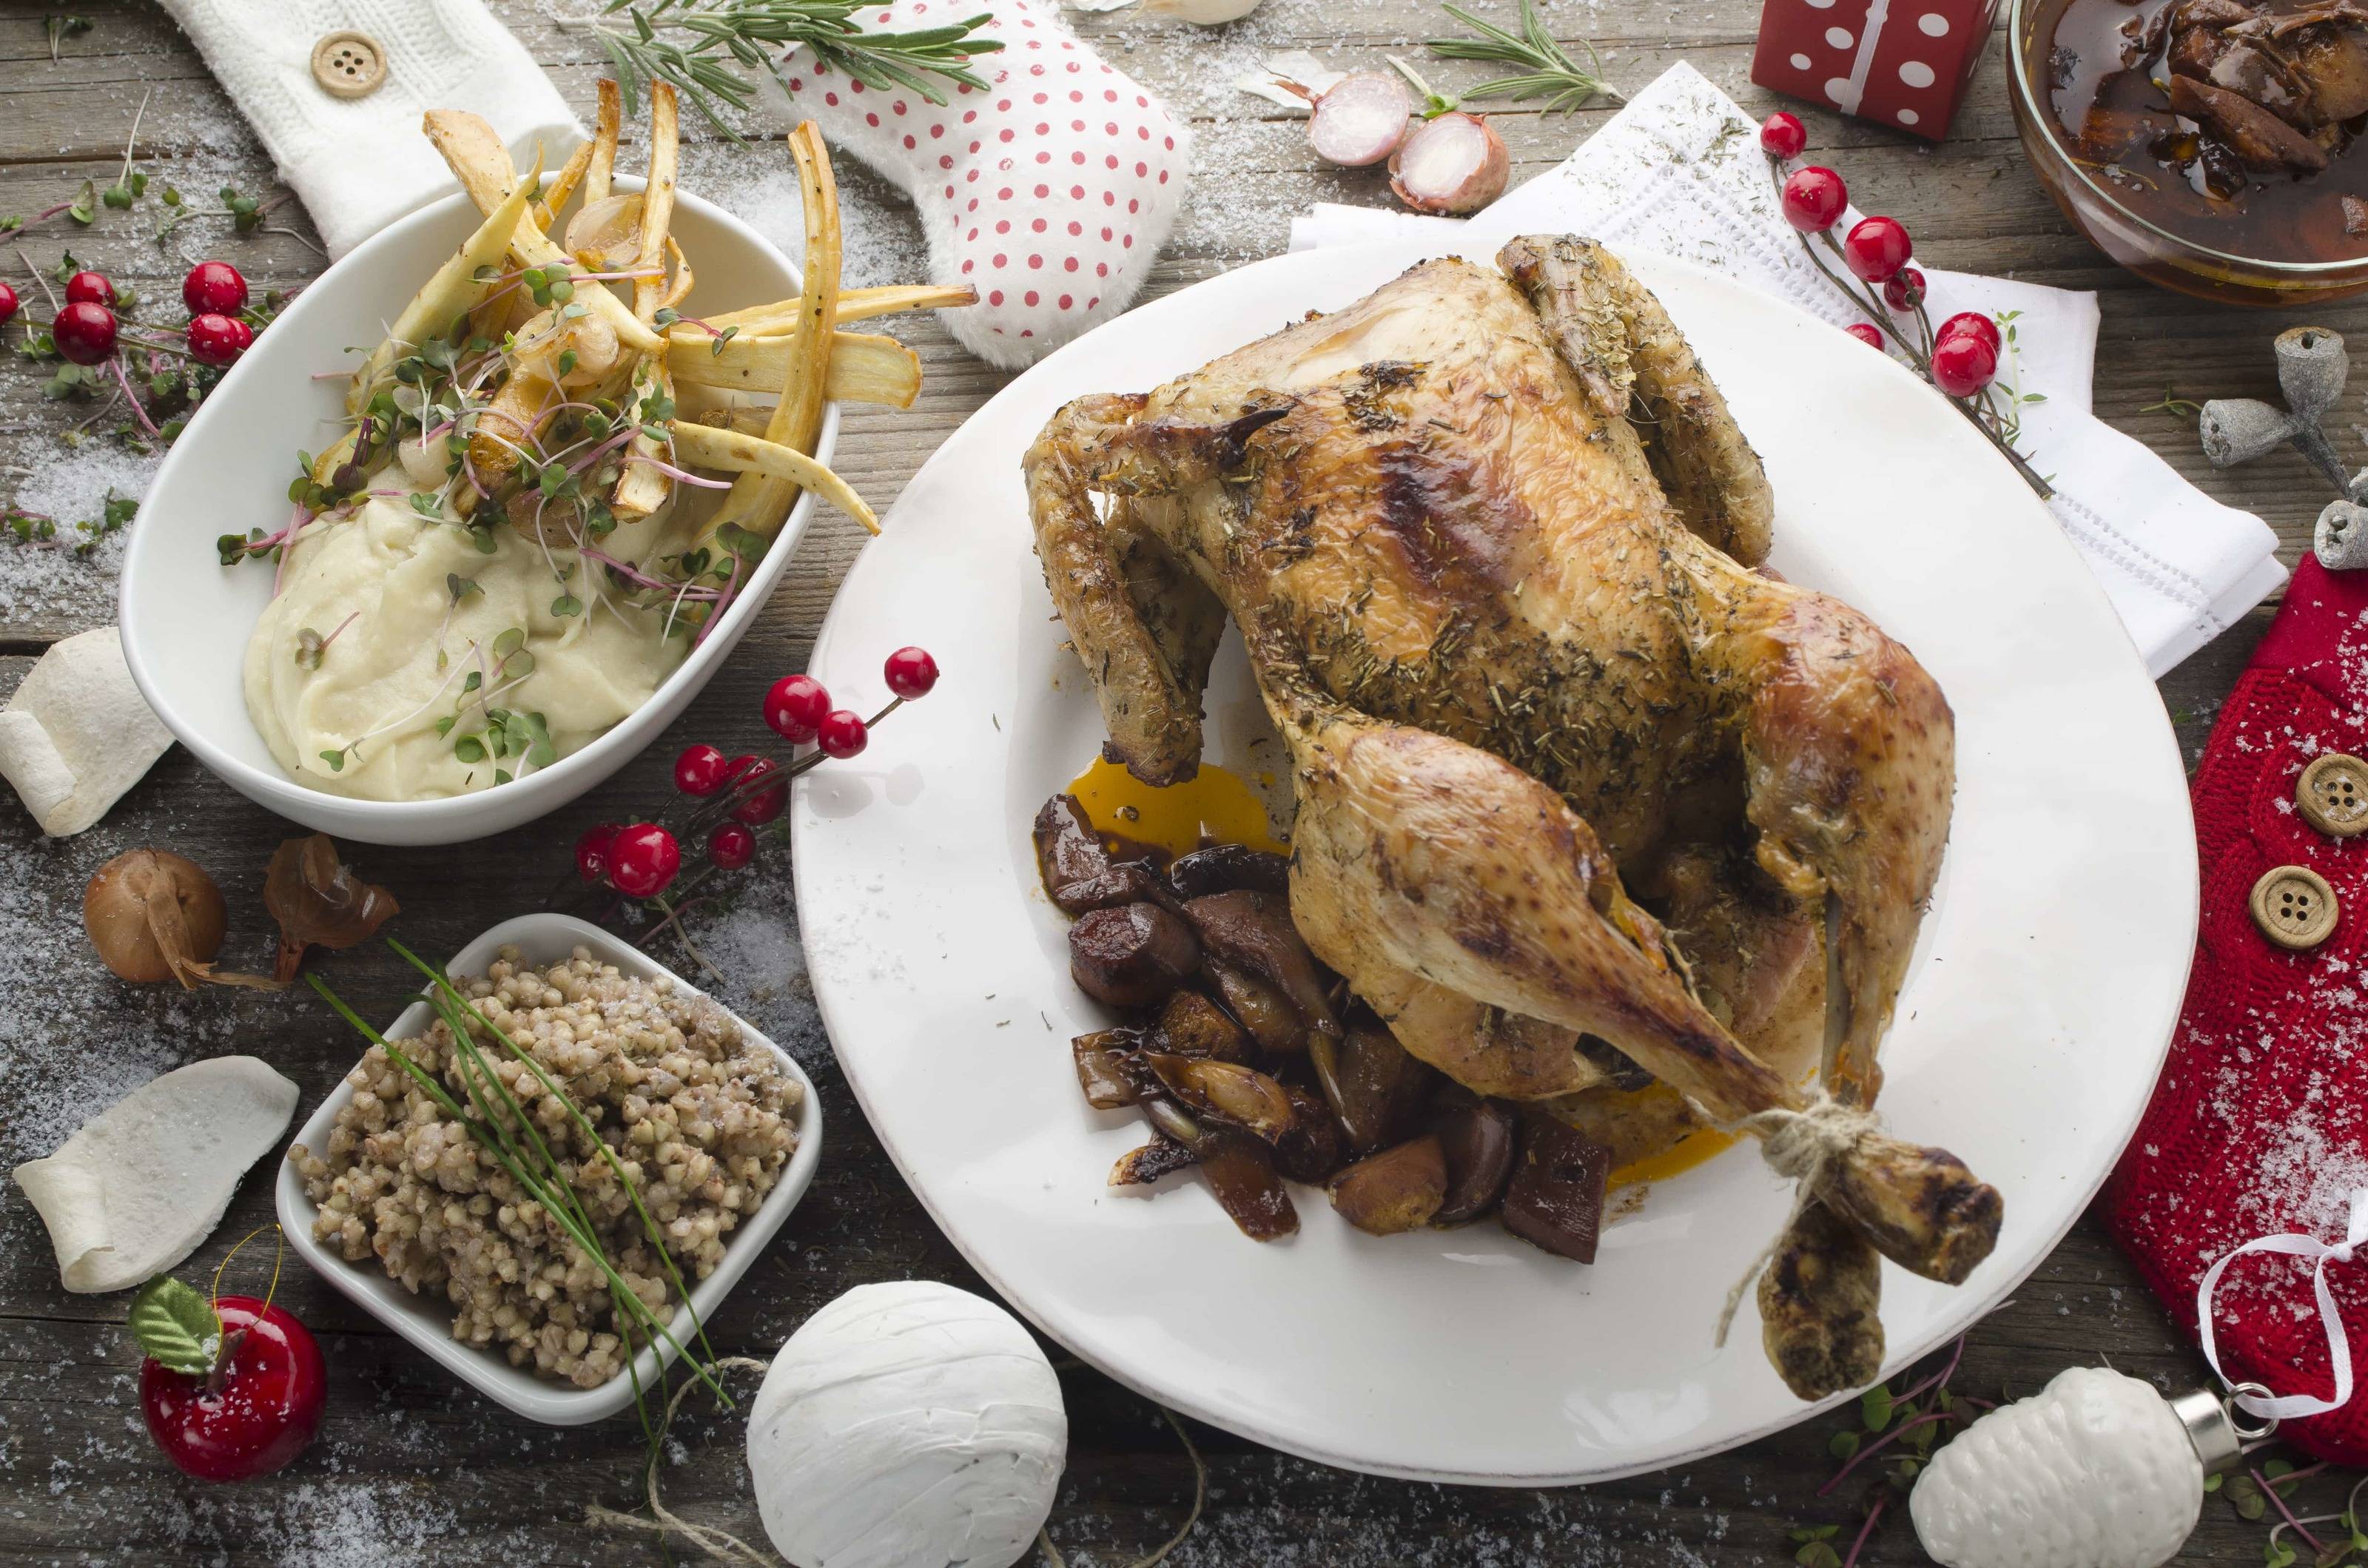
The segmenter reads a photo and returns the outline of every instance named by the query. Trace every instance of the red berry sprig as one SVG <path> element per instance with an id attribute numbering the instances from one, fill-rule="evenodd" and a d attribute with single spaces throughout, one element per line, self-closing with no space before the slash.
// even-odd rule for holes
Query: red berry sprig
<path id="1" fill-rule="evenodd" d="M 1782 165 L 1805 145 L 1805 134 L 1796 117 L 1780 111 L 1762 124 L 1759 140 L 1778 185 L 1779 203 L 1786 221 L 1797 231 L 1810 261 L 1868 317 L 1845 328 L 1851 335 L 1877 349 L 1893 345 L 1994 444 L 2043 500 L 2054 492 L 2014 446 L 2014 431 L 1987 392 L 1997 376 L 2001 347 L 1997 326 L 1987 317 L 1968 312 L 1952 317 L 1936 333 L 1924 308 L 1926 280 L 1922 271 L 1909 265 L 1915 248 L 1906 225 L 1887 215 L 1861 218 L 1839 242 L 1832 233 L 1849 208 L 1848 187 L 1837 171 L 1816 165 L 1785 171 Z M 1912 319 L 1913 335 L 1900 324 L 1898 315 Z M 1828 255 L 1841 263 L 1840 270 L 1828 264 Z"/>
<path id="2" fill-rule="evenodd" d="M 727 758 L 718 747 L 702 743 L 687 746 L 675 759 L 673 774 L 679 799 L 656 820 L 621 827 L 604 822 L 586 831 L 574 848 L 577 884 L 606 889 L 625 898 L 656 904 L 669 924 L 677 921 L 688 899 L 713 874 L 743 869 L 756 859 L 760 845 L 756 832 L 785 812 L 791 779 L 826 760 L 852 758 L 867 748 L 871 729 L 905 703 L 929 694 L 940 676 L 935 658 L 919 647 L 905 647 L 887 656 L 882 671 L 892 699 L 868 720 L 849 709 L 836 707 L 826 687 L 810 674 L 790 675 L 773 683 L 762 701 L 765 722 L 793 747 L 812 744 L 813 751 L 780 758 L 748 754 Z M 702 840 L 707 864 L 676 885 L 683 865 L 682 843 Z"/>

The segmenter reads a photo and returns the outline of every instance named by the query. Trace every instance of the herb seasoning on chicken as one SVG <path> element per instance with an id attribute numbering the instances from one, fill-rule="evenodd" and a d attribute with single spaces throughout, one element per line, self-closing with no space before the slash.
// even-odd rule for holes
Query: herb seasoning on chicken
<path id="1" fill-rule="evenodd" d="M 1994 1246 L 2003 1203 L 1952 1156 L 1875 1131 L 1876 1057 L 1941 862 L 1953 793 L 1953 717 L 1930 676 L 1862 614 L 1763 572 L 1773 505 L 1759 460 L 1660 304 L 1591 241 L 1535 235 L 1508 244 L 1495 270 L 1453 258 L 1419 265 L 1354 306 L 1294 325 L 1147 394 L 1096 394 L 1061 410 L 1025 458 L 1038 549 L 1053 597 L 1100 699 L 1110 755 L 1152 784 L 1190 778 L 1201 754 L 1201 690 L 1226 618 L 1240 629 L 1266 708 L 1289 749 L 1297 805 L 1284 902 L 1295 935 L 1408 1054 L 1481 1098 L 1523 1103 L 1604 1144 L 1624 1119 L 1604 1108 L 1627 1069 L 1640 1067 L 1715 1123 L 1755 1133 L 1807 1190 L 1760 1290 L 1770 1358 L 1804 1398 L 1870 1379 L 1880 1368 L 1873 1252 L 1939 1281 L 1959 1283 Z M 1406 1228 L 1465 1208 L 1444 1138 L 1354 1187 L 1377 1228 Z M 1201 961 L 1293 1003 L 1311 1062 L 1337 1117 L 1348 1103 L 1321 1058 L 1341 1059 L 1353 1031 L 1338 1002 L 1317 1017 L 1281 967 L 1255 971 L 1201 926 Z M 1606 1159 L 1531 1130 L 1515 1176 L 1602 1182 Z M 1560 1195 L 1520 1233 L 1591 1254 L 1595 1215 Z M 1220 987 L 1217 998 L 1255 1036 L 1251 1012 Z M 1147 951 L 1160 922 L 1134 921 Z"/>

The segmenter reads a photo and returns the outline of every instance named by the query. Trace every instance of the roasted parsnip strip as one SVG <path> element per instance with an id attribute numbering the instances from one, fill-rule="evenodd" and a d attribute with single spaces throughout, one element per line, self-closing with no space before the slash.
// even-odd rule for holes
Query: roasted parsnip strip
<path id="1" fill-rule="evenodd" d="M 671 307 L 677 304 L 689 292 L 694 281 L 694 274 L 686 256 L 677 240 L 669 233 L 666 243 L 666 256 L 670 273 L 665 294 L 660 301 L 661 307 Z"/>
<path id="2" fill-rule="evenodd" d="M 495 493 L 520 462 L 520 449 L 530 449 L 544 415 L 561 397 L 552 381 L 520 366 L 513 369 L 481 413 L 469 441 L 469 460 L 473 477 L 489 493 Z"/>
<path id="3" fill-rule="evenodd" d="M 659 269 L 658 274 L 636 278 L 632 291 L 635 313 L 643 323 L 651 323 L 668 296 L 669 285 L 664 272 L 668 259 L 678 159 L 678 127 L 676 90 L 666 83 L 652 82 L 649 88 L 651 107 L 651 156 L 641 210 L 637 270 Z M 672 478 L 655 464 L 668 456 L 667 444 L 653 438 L 645 427 L 630 441 L 626 463 L 611 495 L 611 507 L 623 522 L 647 517 L 667 502 L 672 492 Z M 670 400 L 674 392 L 666 366 L 667 349 L 644 358 L 629 392 L 635 405 L 653 386 Z"/>
<path id="4" fill-rule="evenodd" d="M 805 488 L 847 512 L 873 534 L 880 530 L 877 519 L 862 497 L 830 470 L 808 455 L 767 439 L 692 422 L 678 421 L 673 426 L 677 457 L 686 466 L 719 470 L 779 483 L 789 492 Z M 769 540 L 786 517 L 786 511 L 767 528 L 749 528 Z"/>
<path id="5" fill-rule="evenodd" d="M 788 141 L 801 176 L 806 234 L 800 315 L 794 353 L 766 434 L 769 441 L 803 453 L 812 453 L 818 437 L 826 394 L 827 365 L 832 352 L 840 267 L 841 236 L 837 199 L 829 158 L 817 126 L 811 120 L 800 123 Z M 744 473 L 734 483 L 707 530 L 712 534 L 728 521 L 767 539 L 779 530 L 793 504 L 793 486 L 779 476 Z"/>
<path id="6" fill-rule="evenodd" d="M 716 348 L 702 333 L 677 327 L 669 361 L 678 386 L 699 385 L 771 395 L 802 361 L 793 335 L 734 338 Z M 922 383 L 918 355 L 895 339 L 882 335 L 835 333 L 824 385 L 825 399 L 910 407 Z"/>
<path id="7" fill-rule="evenodd" d="M 386 338 L 357 369 L 349 384 L 346 408 L 354 415 L 367 405 L 394 365 L 427 338 L 441 335 L 460 315 L 475 308 L 488 291 L 488 285 L 476 280 L 478 272 L 489 267 L 497 267 L 509 248 L 527 205 L 524 195 L 531 178 L 497 203 L 469 239 L 437 271 L 397 317 Z"/>
<path id="8" fill-rule="evenodd" d="M 636 314 L 644 322 L 650 321 L 660 307 L 666 290 L 666 246 L 675 200 L 678 159 L 678 128 L 676 90 L 666 82 L 653 81 L 649 86 L 651 115 L 651 156 L 642 206 L 638 267 L 643 270 L 660 269 L 657 275 L 641 277 L 634 281 L 633 302 Z"/>
<path id="9" fill-rule="evenodd" d="M 976 304 L 977 293 L 972 286 L 900 285 L 847 290 L 838 295 L 837 325 L 893 313 Z M 792 333 L 799 319 L 799 299 L 793 298 L 703 318 L 705 324 L 719 332 L 736 328 L 741 335 Z"/>
<path id="10" fill-rule="evenodd" d="M 490 211 L 506 200 L 518 182 L 507 148 L 488 122 L 472 112 L 433 108 L 423 115 L 423 130 L 481 211 Z"/>
<path id="11" fill-rule="evenodd" d="M 331 475 L 351 457 L 358 442 L 359 431 L 357 427 L 348 430 L 332 446 L 315 457 L 311 472 L 313 483 L 326 486 L 330 482 Z"/>
<path id="12" fill-rule="evenodd" d="M 630 522 L 647 517 L 667 502 L 674 490 L 671 477 L 652 465 L 652 461 L 673 461 L 672 443 L 653 440 L 644 429 L 629 443 L 628 460 L 611 495 L 611 506 L 620 522 Z M 628 393 L 627 416 L 635 415 L 643 398 L 653 386 L 670 400 L 675 392 L 663 356 L 644 358 Z"/>
<path id="13" fill-rule="evenodd" d="M 616 82 L 605 76 L 598 80 L 596 130 L 584 183 L 586 205 L 607 199 L 611 193 L 613 171 L 621 122 L 621 93 Z"/>
<path id="14" fill-rule="evenodd" d="M 534 201 L 535 222 L 548 233 L 552 227 L 556 213 L 564 207 L 575 187 L 583 178 L 590 161 L 594 144 L 588 141 L 579 145 Z"/>
<path id="15" fill-rule="evenodd" d="M 491 211 L 507 199 L 519 182 L 497 134 L 481 118 L 462 110 L 427 110 L 423 122 L 427 132 L 480 208 Z M 574 282 L 575 299 L 604 318 L 625 345 L 644 354 L 659 350 L 663 340 L 603 283 L 586 280 Z M 544 233 L 529 215 L 522 212 L 511 240 L 510 254 L 524 267 L 545 268 L 556 265 L 573 274 L 575 259 Z"/>

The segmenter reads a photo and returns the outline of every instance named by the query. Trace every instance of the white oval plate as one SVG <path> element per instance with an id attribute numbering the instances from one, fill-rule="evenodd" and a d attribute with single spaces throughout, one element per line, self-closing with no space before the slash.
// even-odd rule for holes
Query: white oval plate
<path id="1" fill-rule="evenodd" d="M 554 811 L 606 778 L 662 733 L 715 674 L 778 585 L 815 506 L 812 494 L 801 494 L 775 544 L 714 631 L 637 710 L 578 752 L 512 783 L 439 801 L 356 801 L 294 782 L 270 753 L 246 711 L 241 671 L 254 622 L 271 597 L 273 570 L 264 562 L 222 567 L 214 545 L 220 535 L 283 526 L 298 449 L 318 452 L 342 435 L 346 378 L 314 379 L 317 372 L 345 370 L 384 336 L 387 323 L 477 226 L 479 213 L 459 192 L 375 233 L 303 290 L 206 400 L 160 466 L 128 544 L 119 598 L 123 646 L 135 682 L 156 714 L 209 768 L 246 797 L 290 819 L 338 837 L 388 845 L 441 845 L 490 835 Z M 772 244 L 722 210 L 686 191 L 678 193 L 674 229 L 697 271 L 694 308 L 716 312 L 788 297 L 800 289 L 798 270 Z M 840 425 L 837 403 L 827 404 L 816 455 L 828 463 Z M 619 190 L 639 189 L 639 179 L 618 176 Z"/>
<path id="2" fill-rule="evenodd" d="M 621 1373 L 589 1390 L 547 1380 L 509 1363 L 503 1354 L 462 1343 L 452 1336 L 453 1313 L 439 1291 L 417 1295 L 386 1274 L 375 1260 L 355 1263 L 313 1234 L 318 1210 L 295 1165 L 282 1157 L 275 1187 L 277 1215 L 288 1244 L 318 1275 L 461 1381 L 495 1402 L 529 1419 L 553 1426 L 586 1425 L 620 1412 L 635 1398 L 634 1379 Z M 810 1184 L 823 1148 L 821 1108 L 813 1085 L 788 1052 L 736 1014 L 743 1032 L 772 1052 L 803 1091 L 794 1151 L 757 1210 L 731 1233 L 717 1268 L 696 1285 L 667 1327 L 677 1342 L 688 1346 L 784 1222 Z M 671 978 L 679 991 L 699 995 L 700 990 L 611 933 L 572 916 L 542 912 L 509 919 L 479 936 L 446 963 L 448 974 L 483 975 L 503 945 L 517 945 L 527 962 L 544 966 L 565 959 L 579 945 L 632 978 Z M 290 1141 L 318 1153 L 326 1149 L 336 1118 L 355 1097 L 353 1083 L 343 1077 Z M 656 1388 L 662 1371 L 677 1358 L 675 1346 L 662 1341 L 639 1352 L 634 1369 L 643 1391 Z M 387 1040 L 417 1038 L 433 1023 L 433 1008 L 423 997 L 381 1032 Z M 357 1062 L 369 1047 L 355 1036 Z"/>
<path id="3" fill-rule="evenodd" d="M 1338 309 L 1440 247 L 1396 242 L 1269 259 L 1140 308 L 1054 354 L 989 403 L 925 465 L 845 583 L 814 655 L 825 681 L 849 681 L 901 642 L 925 642 L 947 672 L 938 693 L 882 726 L 864 757 L 801 778 L 793 808 L 798 901 L 816 998 L 856 1093 L 899 1168 L 964 1256 L 1016 1308 L 1086 1360 L 1152 1397 L 1244 1436 L 1337 1466 L 1429 1480 L 1526 1485 L 1605 1480 L 1726 1449 L 1809 1415 L 1767 1366 L 1748 1308 L 1722 1352 L 1712 1332 L 1730 1286 L 1782 1222 L 1790 1195 L 1747 1147 L 1656 1186 L 1640 1210 L 1611 1221 L 1592 1268 L 1551 1258 L 1489 1224 L 1384 1239 L 1354 1233 L 1313 1189 L 1297 1188 L 1303 1231 L 1279 1245 L 1247 1241 L 1191 1181 L 1145 1200 L 1104 1187 L 1110 1163 L 1144 1137 L 1136 1116 L 1091 1111 L 1076 1089 L 1067 1041 L 1107 1022 L 1067 978 L 1062 918 L 1039 889 L 1029 836 L 1033 812 L 1095 754 L 1104 732 L 1033 559 L 1019 467 L 1025 447 L 1061 403 L 1087 392 L 1143 390 L 1316 309 Z M 1895 1369 L 1962 1331 L 2042 1262 L 2102 1181 L 2150 1093 L 2177 1011 L 2195 931 L 2196 874 L 2183 771 L 2160 700 L 2105 597 L 2043 506 L 1939 394 L 1847 335 L 1725 279 L 1650 255 L 1627 258 L 1688 335 L 1766 461 L 1779 503 L 1776 566 L 1869 612 L 1935 675 L 1957 713 L 1959 785 L 1950 859 L 1885 1052 L 1884 1118 L 1899 1136 L 1950 1146 L 2006 1196 L 1997 1254 L 1953 1290 L 1885 1267 L 1883 1311 Z M 1211 758 L 1238 765 L 1259 727 L 1236 639 L 1209 698 Z"/>

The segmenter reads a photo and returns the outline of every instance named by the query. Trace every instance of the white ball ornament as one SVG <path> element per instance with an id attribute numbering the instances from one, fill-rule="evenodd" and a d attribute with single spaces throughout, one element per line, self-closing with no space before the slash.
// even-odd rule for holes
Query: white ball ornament
<path id="1" fill-rule="evenodd" d="M 749 1410 L 747 1449 L 760 1516 L 773 1545 L 797 1568 L 1008 1568 L 1029 1551 L 1051 1508 L 1064 1462 L 1067 1425 L 1057 1378 L 1031 1335 L 1000 1306 L 941 1283 L 913 1281 L 859 1286 L 820 1309 L 783 1344 Z"/>
<path id="2" fill-rule="evenodd" d="M 2237 1444 L 2218 1402 L 2206 1392 L 2185 1395 L 2174 1404 L 2149 1383 L 2105 1369 L 2074 1368 L 2058 1374 L 2041 1392 L 1986 1415 L 1936 1453 L 1918 1479 L 1909 1503 L 1914 1526 L 1926 1552 L 1946 1568 L 2156 1568 L 2176 1554 L 2199 1520 L 2208 1458 L 2215 1469 L 2236 1459 Z"/>

